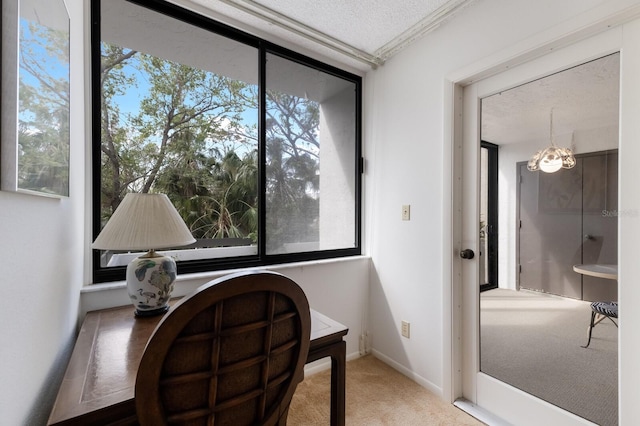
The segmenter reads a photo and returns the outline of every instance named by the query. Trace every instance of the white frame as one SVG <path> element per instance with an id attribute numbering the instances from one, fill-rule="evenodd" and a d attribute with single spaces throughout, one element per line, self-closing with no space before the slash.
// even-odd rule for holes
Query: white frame
<path id="1" fill-rule="evenodd" d="M 467 120 L 474 118 L 473 112 L 463 111 L 462 100 L 463 88 L 475 82 L 543 56 L 548 53 L 636 19 L 640 14 L 640 5 L 630 0 L 613 0 L 576 17 L 560 26 L 554 27 L 507 49 L 448 75 L 444 83 L 444 162 L 451 165 L 451 175 L 444 180 L 443 193 L 453 195 L 444 200 L 444 224 L 443 252 L 451 254 L 444 258 L 443 273 L 443 303 L 451 309 L 445 310 L 443 351 L 444 369 L 443 395 L 452 402 L 467 399 L 470 403 L 459 404 L 482 411 L 486 401 L 477 401 L 477 359 L 477 349 L 464 347 L 470 343 L 477 346 L 477 338 L 469 340 L 469 333 L 477 335 L 477 311 L 464 313 L 463 296 L 464 288 L 462 278 L 463 264 L 457 255 L 462 248 L 463 236 L 459 229 L 462 222 L 462 195 L 460 181 L 462 170 L 462 116 Z M 640 407 L 634 403 L 637 371 L 634 354 L 640 353 L 640 339 L 632 331 L 620 329 L 620 340 L 628 350 L 620 355 L 619 370 L 630 372 L 627 377 L 620 375 L 619 392 L 620 402 L 619 419 L 622 423 L 626 419 L 632 420 L 640 415 Z M 638 101 L 629 96 L 621 100 L 621 121 L 628 119 L 627 126 L 621 126 L 620 138 L 629 140 L 640 131 L 632 120 L 633 112 L 638 106 Z M 522 414 L 523 404 L 528 405 L 530 397 L 512 401 L 496 394 L 495 402 L 503 412 L 497 413 L 504 418 L 509 417 L 509 412 L 522 423 L 529 416 Z M 640 48 L 628 42 L 626 48 L 630 71 L 640 68 Z M 593 51 L 583 55 L 575 64 L 601 56 L 605 53 L 621 50 L 619 39 L 616 45 L 599 52 Z M 629 286 L 619 288 L 619 297 L 640 297 L 640 289 Z M 630 39 L 640 37 L 640 24 L 637 20 L 624 34 Z M 631 176 L 638 175 L 629 167 L 627 172 L 621 170 L 621 186 L 624 190 L 625 175 L 629 173 L 628 186 L 635 185 L 638 179 L 632 181 Z M 637 261 L 621 268 L 620 278 L 624 279 L 624 270 L 635 271 L 640 275 L 640 265 L 636 267 Z M 640 83 L 632 80 L 637 78 L 638 73 L 629 73 L 627 80 L 631 89 L 639 87 Z M 626 228 L 631 239 L 635 229 L 640 229 L 629 217 Z M 624 236 L 620 235 L 620 265 L 624 263 Z M 634 318 L 640 320 L 640 313 L 626 312 Z M 626 202 L 630 210 L 634 205 L 635 200 Z M 476 371 L 470 381 L 468 371 Z M 620 225 L 622 230 L 626 218 L 622 218 Z M 542 418 L 536 417 L 536 422 L 545 422 Z M 639 151 L 634 147 L 628 147 L 629 151 Z M 483 385 L 492 386 L 488 379 Z M 567 413 L 558 409 L 561 416 Z M 475 355 L 465 355 L 471 350 Z M 489 415 L 485 418 L 496 420 Z M 621 315 L 625 312 L 621 306 Z M 631 56 L 631 52 L 639 57 Z"/>

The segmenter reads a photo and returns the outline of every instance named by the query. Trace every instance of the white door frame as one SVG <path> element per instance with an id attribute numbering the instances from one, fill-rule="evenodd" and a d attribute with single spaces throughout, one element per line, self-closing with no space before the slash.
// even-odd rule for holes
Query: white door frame
<path id="1" fill-rule="evenodd" d="M 478 110 L 463 111 L 463 91 L 465 87 L 481 80 L 490 80 L 504 71 L 535 60 L 540 63 L 540 76 L 548 74 L 557 58 L 554 52 L 562 49 L 561 69 L 587 61 L 621 49 L 622 32 L 619 26 L 640 17 L 640 3 L 630 0 L 613 0 L 574 18 L 560 26 L 552 28 L 538 35 L 449 75 L 444 83 L 444 162 L 451 165 L 451 175 L 444 182 L 443 193 L 452 197 L 444 200 L 444 227 L 443 250 L 450 255 L 444 258 L 443 277 L 443 304 L 451 308 L 450 312 L 445 311 L 443 352 L 444 368 L 443 396 L 452 402 L 461 397 L 478 404 L 476 389 L 480 386 L 491 386 L 493 379 L 484 380 L 479 384 L 474 374 L 471 379 L 462 372 L 477 371 L 477 311 L 463 312 L 464 295 L 462 282 L 463 264 L 458 255 L 463 246 L 462 224 L 462 159 L 463 121 L 477 127 Z M 502 413 L 503 418 L 518 414 L 520 407 L 515 403 L 506 413 Z M 521 83 L 532 79 L 531 69 L 521 75 Z M 514 86 L 518 78 L 517 73 L 511 72 Z M 579 41 L 586 41 L 586 47 L 577 47 Z M 464 347 L 463 342 L 471 345 L 470 350 Z M 620 369 L 626 365 L 621 358 Z M 501 406 L 505 406 L 503 400 L 497 400 Z M 621 342 L 625 335 L 621 328 Z M 478 93 L 480 98 L 489 93 Z"/>

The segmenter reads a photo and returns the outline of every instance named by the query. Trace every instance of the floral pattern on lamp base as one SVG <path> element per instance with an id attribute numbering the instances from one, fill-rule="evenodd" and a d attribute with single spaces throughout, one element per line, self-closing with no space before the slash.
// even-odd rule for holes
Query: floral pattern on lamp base
<path id="1" fill-rule="evenodd" d="M 129 296 L 133 304 L 136 307 L 135 316 L 149 316 L 162 314 L 169 310 L 168 300 L 170 299 L 177 273 L 176 264 L 173 258 L 154 253 L 151 255 L 147 254 L 135 259 L 128 265 L 126 273 L 127 288 Z"/>

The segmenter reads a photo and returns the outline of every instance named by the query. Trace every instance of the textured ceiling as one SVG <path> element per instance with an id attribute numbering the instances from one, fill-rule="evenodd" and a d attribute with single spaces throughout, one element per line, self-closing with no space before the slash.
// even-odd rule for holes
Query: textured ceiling
<path id="1" fill-rule="evenodd" d="M 418 38 L 444 24 L 458 12 L 477 0 L 179 0 L 189 2 L 197 9 L 241 29 L 294 49 L 301 47 L 317 53 L 325 58 L 364 72 L 376 67 Z M 498 144 L 514 143 L 549 138 L 550 126 L 550 111 L 554 111 L 554 135 L 618 125 L 619 74 L 618 56 L 614 55 L 514 88 L 484 99 L 482 105 L 482 139 Z"/>
<path id="2" fill-rule="evenodd" d="M 254 30 L 260 35 L 267 34 L 291 43 L 311 49 L 329 57 L 365 70 L 380 65 L 387 59 L 415 39 L 436 28 L 460 10 L 475 0 L 300 0 L 190 0 L 194 4 L 242 24 L 244 30 Z M 334 47 L 351 55 L 335 54 Z M 322 42 L 310 42 L 305 36 L 310 36 Z"/>
<path id="3" fill-rule="evenodd" d="M 488 97 L 482 100 L 482 140 L 500 145 L 550 139 L 550 114 L 553 109 L 553 136 L 570 134 L 574 132 L 618 126 L 619 98 L 619 54 L 613 54 Z"/>
<path id="4" fill-rule="evenodd" d="M 349 1 L 339 0 L 306 1 L 294 0 L 258 0 L 256 2 L 317 29 L 361 50 L 373 54 L 408 29 L 412 27 L 446 4 L 449 0 L 353 0 Z"/>

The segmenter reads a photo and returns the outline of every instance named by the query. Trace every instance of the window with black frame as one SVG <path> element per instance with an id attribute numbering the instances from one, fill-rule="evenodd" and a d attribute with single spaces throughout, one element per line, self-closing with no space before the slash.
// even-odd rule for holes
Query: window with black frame
<path id="1" fill-rule="evenodd" d="M 498 171 L 498 146 L 482 140 L 480 152 L 480 207 L 479 240 L 480 244 L 479 265 L 479 277 L 480 291 L 490 290 L 498 287 Z"/>
<path id="2" fill-rule="evenodd" d="M 166 193 L 197 240 L 192 246 L 164 250 L 177 260 L 180 273 L 354 255 L 360 254 L 360 106 L 361 78 L 294 53 L 163 1 L 92 0 L 93 143 L 93 231 L 96 236 L 128 192 Z M 138 253 L 94 251 L 94 282 L 124 278 L 124 266 Z"/>

